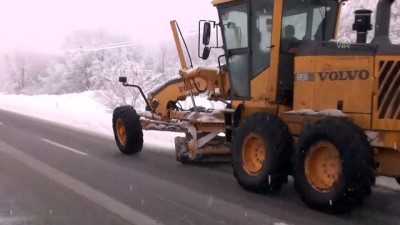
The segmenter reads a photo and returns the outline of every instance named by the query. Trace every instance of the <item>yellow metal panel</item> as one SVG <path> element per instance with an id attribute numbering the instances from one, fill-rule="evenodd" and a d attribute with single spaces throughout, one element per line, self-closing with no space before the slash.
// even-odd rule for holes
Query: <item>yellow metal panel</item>
<path id="1" fill-rule="evenodd" d="M 167 120 L 168 114 L 167 103 L 170 101 L 185 100 L 189 95 L 190 97 L 189 91 L 192 90 L 193 94 L 194 95 L 198 95 L 199 93 L 195 88 L 193 82 L 188 80 L 186 83 L 184 81 L 168 85 L 164 89 L 154 96 L 152 96 L 152 100 L 156 100 L 160 103 L 156 110 L 156 114 L 160 116 L 163 120 Z M 195 82 L 199 89 L 203 89 L 205 88 L 207 84 L 205 80 L 200 78 L 194 78 Z"/>
<path id="2" fill-rule="evenodd" d="M 181 66 L 182 69 L 186 69 L 188 68 L 186 62 L 183 51 L 181 44 L 180 38 L 178 34 L 177 24 L 175 20 L 171 21 L 170 20 L 170 24 L 173 34 L 173 35 L 177 49 L 178 55 L 180 60 Z"/>
<path id="3" fill-rule="evenodd" d="M 338 36 L 339 32 L 339 28 L 341 24 L 340 25 L 341 19 L 340 21 L 341 16 L 340 16 L 342 12 L 343 7 L 341 6 L 345 3 L 341 4 L 339 4 L 338 12 L 338 16 L 336 18 L 336 24 L 334 38 L 336 39 L 340 38 Z"/>
<path id="4" fill-rule="evenodd" d="M 375 147 L 382 147 L 394 149 L 400 153 L 400 134 L 399 132 L 385 131 L 378 131 L 378 145 Z"/>
<path id="5" fill-rule="evenodd" d="M 293 106 L 294 110 L 305 109 L 313 109 L 314 84 L 314 80 L 304 81 L 298 81 L 297 82 L 295 78 L 294 87 L 294 101 Z M 298 74 L 309 74 L 314 73 L 315 69 L 315 56 L 307 56 L 303 57 L 295 57 L 295 72 L 294 77 Z"/>
<path id="6" fill-rule="evenodd" d="M 234 100 L 233 102 L 232 100 L 232 106 L 235 110 L 240 104 L 243 104 L 244 106 L 244 110 L 242 114 L 242 119 L 244 119 L 252 115 L 257 112 L 266 112 L 275 115 L 277 115 L 278 109 L 278 105 L 274 104 L 269 104 L 268 102 L 264 101 L 238 101 Z"/>
<path id="7" fill-rule="evenodd" d="M 373 75 L 374 69 L 374 60 L 372 56 L 322 56 L 316 58 L 316 70 L 314 86 L 314 100 L 313 105 L 314 110 L 333 109 L 337 108 L 338 101 L 343 101 L 343 111 L 353 113 L 371 113 L 372 105 L 372 93 L 374 81 Z M 358 71 L 357 74 L 362 73 L 359 71 L 368 71 L 368 77 L 364 80 L 357 75 L 351 80 L 346 71 Z M 325 76 L 321 74 L 325 72 Z"/>
<path id="8" fill-rule="evenodd" d="M 278 116 L 281 117 L 285 112 L 293 110 L 293 107 L 292 106 L 284 105 L 278 105 Z"/>
<path id="9" fill-rule="evenodd" d="M 307 123 L 308 123 L 305 117 L 303 116 L 295 115 L 283 114 L 279 117 L 281 117 L 283 121 L 287 124 L 292 135 L 297 136 L 299 136 L 302 131 Z"/>
<path id="10" fill-rule="evenodd" d="M 210 2 L 214 5 L 216 5 L 221 4 L 229 2 L 233 2 L 235 0 L 214 0 Z"/>
<path id="11" fill-rule="evenodd" d="M 324 117 L 322 116 L 304 115 L 282 114 L 280 117 L 287 123 L 293 135 L 299 135 L 306 126 L 306 125 L 314 123 L 319 120 L 323 119 Z M 348 114 L 352 121 L 359 126 L 364 129 L 370 129 L 370 127 L 371 115 L 367 114 Z M 392 142 L 390 146 L 394 146 L 392 144 Z"/>
<path id="12" fill-rule="evenodd" d="M 272 40 L 271 59 L 271 63 L 269 77 L 267 97 L 270 102 L 275 102 L 276 100 L 278 80 L 278 76 L 279 54 L 280 44 L 281 32 L 282 22 L 281 17 L 282 19 L 282 13 L 283 1 L 274 1 L 274 10 L 273 23 Z"/>
<path id="13" fill-rule="evenodd" d="M 353 113 L 355 114 L 348 114 L 351 118 L 352 122 L 359 126 L 360 127 L 364 129 L 371 129 L 372 122 L 371 124 L 372 119 L 372 115 L 370 114 L 357 114 Z"/>
<path id="14" fill-rule="evenodd" d="M 399 177 L 400 175 L 400 153 L 389 149 L 380 149 L 379 148 L 378 153 L 375 157 L 375 159 L 379 164 L 379 166 L 377 170 L 378 175 L 382 175 L 392 177 Z"/>
<path id="15" fill-rule="evenodd" d="M 269 77 L 271 74 L 271 70 L 269 67 L 268 69 L 264 71 L 256 77 L 251 81 L 251 96 L 253 100 L 265 100 L 267 97 L 268 89 Z"/>
<path id="16" fill-rule="evenodd" d="M 396 120 L 388 119 L 380 119 L 376 117 L 376 114 L 374 114 L 373 127 L 373 129 L 381 130 L 385 130 L 398 131 L 400 130 L 400 121 Z"/>

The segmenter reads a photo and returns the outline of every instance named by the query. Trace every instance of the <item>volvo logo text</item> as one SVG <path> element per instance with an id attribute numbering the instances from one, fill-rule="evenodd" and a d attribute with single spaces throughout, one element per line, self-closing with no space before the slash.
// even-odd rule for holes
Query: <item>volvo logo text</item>
<path id="1" fill-rule="evenodd" d="M 338 71 L 324 72 L 320 72 L 318 73 L 321 81 L 326 81 L 327 79 L 332 81 L 343 80 L 356 80 L 354 79 L 367 80 L 370 76 L 370 72 L 366 70 L 356 70 L 352 71 Z"/>

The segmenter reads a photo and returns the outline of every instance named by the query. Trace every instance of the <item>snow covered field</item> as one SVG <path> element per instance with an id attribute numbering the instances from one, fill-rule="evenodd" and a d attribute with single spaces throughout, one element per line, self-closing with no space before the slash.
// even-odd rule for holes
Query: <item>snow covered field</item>
<path id="1" fill-rule="evenodd" d="M 96 98 L 96 92 L 89 91 L 88 92 L 60 95 L 35 95 L 31 96 L 23 95 L 10 95 L 0 94 L 0 108 L 6 110 L 45 120 L 87 131 L 97 133 L 108 137 L 113 138 L 112 123 L 112 112 L 100 103 Z M 146 146 L 150 145 L 156 147 L 163 147 L 158 149 L 174 151 L 174 143 L 173 138 L 180 134 L 169 132 L 144 131 L 144 140 Z"/>
<path id="2" fill-rule="evenodd" d="M 0 108 L 7 110 L 42 119 L 86 130 L 90 130 L 107 135 L 112 135 L 111 124 L 111 117 L 112 113 L 107 111 L 105 107 L 95 100 L 95 92 L 85 92 L 78 94 L 54 95 L 36 95 L 32 96 L 22 95 L 0 95 Z"/>

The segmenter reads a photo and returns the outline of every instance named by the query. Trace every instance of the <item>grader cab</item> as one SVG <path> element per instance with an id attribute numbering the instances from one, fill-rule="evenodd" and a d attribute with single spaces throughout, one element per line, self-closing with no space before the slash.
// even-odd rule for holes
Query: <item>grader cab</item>
<path id="1" fill-rule="evenodd" d="M 128 84 L 126 78 L 119 78 L 123 85 L 139 88 L 146 103 L 146 111 L 139 113 L 130 106 L 122 106 L 115 109 L 113 116 L 113 127 L 116 141 L 121 153 L 134 154 L 140 152 L 143 146 L 143 130 L 153 130 L 183 132 L 186 136 L 175 138 L 177 160 L 183 163 L 208 161 L 229 156 L 237 182 L 247 190 L 266 193 L 277 192 L 287 181 L 289 175 L 293 176 L 295 187 L 301 198 L 308 206 L 326 212 L 341 213 L 350 211 L 370 195 L 376 176 L 386 176 L 400 180 L 400 45 L 393 45 L 389 37 L 390 12 L 394 0 L 379 0 L 376 9 L 375 35 L 373 41 L 367 44 L 367 33 L 372 30 L 370 10 L 356 10 L 353 29 L 357 34 L 357 42 L 353 43 L 347 38 L 338 36 L 340 13 L 347 1 L 323 0 L 285 0 L 281 1 L 265 0 L 214 0 L 221 21 L 199 21 L 199 42 L 205 46 L 200 58 L 207 59 L 214 46 L 210 44 L 210 34 L 217 30 L 221 30 L 224 54 L 219 59 L 224 58 L 226 63 L 217 67 L 194 67 L 186 62 L 182 44 L 186 44 L 175 21 L 170 21 L 182 67 L 179 76 L 154 89 L 146 97 L 139 86 Z M 207 94 L 209 100 L 227 102 L 227 108 L 218 110 L 208 109 L 196 106 L 194 95 Z M 188 97 L 193 101 L 194 108 L 183 109 L 178 102 Z"/>

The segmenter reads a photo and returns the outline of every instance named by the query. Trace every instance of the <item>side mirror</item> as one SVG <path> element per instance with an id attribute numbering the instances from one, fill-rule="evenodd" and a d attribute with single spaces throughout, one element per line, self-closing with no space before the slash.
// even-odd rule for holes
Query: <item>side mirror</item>
<path id="1" fill-rule="evenodd" d="M 228 22 L 226 25 L 227 28 L 232 29 L 236 29 L 237 28 L 236 23 L 232 22 Z"/>
<path id="2" fill-rule="evenodd" d="M 204 48 L 203 53 L 201 58 L 204 60 L 207 60 L 209 57 L 211 49 L 211 48 L 207 46 L 205 47 Z"/>
<path id="3" fill-rule="evenodd" d="M 127 81 L 127 77 L 119 77 L 119 82 L 124 83 L 128 82 Z"/>
<path id="4" fill-rule="evenodd" d="M 203 37 L 202 41 L 203 45 L 208 45 L 210 43 L 211 29 L 211 24 L 210 22 L 206 22 L 204 23 L 203 32 Z"/>

